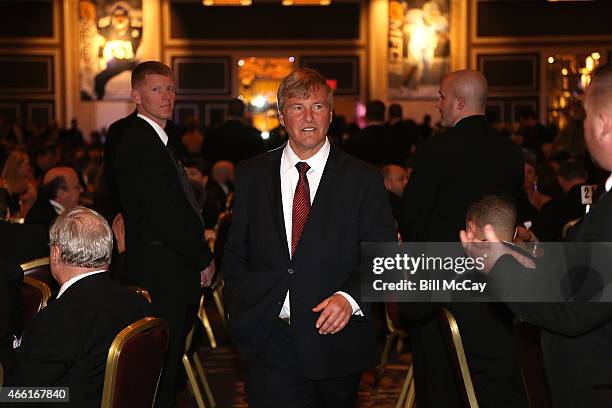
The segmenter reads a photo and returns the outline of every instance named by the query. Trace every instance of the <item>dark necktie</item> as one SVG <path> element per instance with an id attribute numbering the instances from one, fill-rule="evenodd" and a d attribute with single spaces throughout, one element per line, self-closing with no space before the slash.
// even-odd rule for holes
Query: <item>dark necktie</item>
<path id="1" fill-rule="evenodd" d="M 293 257 L 303 231 L 304 227 L 309 215 L 311 205 L 310 198 L 309 183 L 306 174 L 310 167 L 306 162 L 299 162 L 295 165 L 299 173 L 299 179 L 296 188 L 293 201 L 292 222 L 291 256 Z"/>
<path id="2" fill-rule="evenodd" d="M 180 162 L 176 158 L 174 153 L 174 149 L 169 139 L 166 146 L 169 153 L 176 168 L 181 186 L 185 194 L 188 201 L 194 210 L 199 219 L 204 227 L 204 222 L 201 213 L 201 209 L 200 209 L 192 187 L 184 168 Z"/>

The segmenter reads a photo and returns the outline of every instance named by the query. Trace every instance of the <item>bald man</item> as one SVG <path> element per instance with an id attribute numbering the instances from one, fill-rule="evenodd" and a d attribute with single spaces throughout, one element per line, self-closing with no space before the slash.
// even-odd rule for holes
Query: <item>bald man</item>
<path id="1" fill-rule="evenodd" d="M 500 134 L 486 121 L 485 112 L 487 81 L 478 71 L 462 70 L 447 74 L 440 87 L 437 105 L 443 126 L 450 128 L 446 133 L 429 139 L 420 146 L 415 158 L 414 168 L 403 194 L 399 228 L 405 242 L 459 242 L 459 233 L 465 224 L 467 209 L 473 201 L 491 191 L 516 197 L 520 194 L 523 178 L 523 159 L 520 149 Z M 514 379 L 520 384 L 520 374 L 512 346 L 510 332 L 512 317 L 505 308 L 487 304 L 448 304 L 459 324 L 477 397 L 481 407 L 526 407 L 525 396 L 515 389 Z M 421 325 L 411 332 L 414 342 L 415 378 L 418 407 L 449 407 L 462 406 L 458 396 L 448 390 L 456 389 L 450 364 L 435 318 L 436 304 L 405 304 L 401 307 L 405 317 Z"/>
<path id="2" fill-rule="evenodd" d="M 76 172 L 72 167 L 53 167 L 46 172 L 43 179 L 43 185 L 36 201 L 27 214 L 25 220 L 25 224 L 38 225 L 42 226 L 48 230 L 55 219 L 62 211 L 76 207 L 79 203 L 81 194 L 83 190 Z"/>

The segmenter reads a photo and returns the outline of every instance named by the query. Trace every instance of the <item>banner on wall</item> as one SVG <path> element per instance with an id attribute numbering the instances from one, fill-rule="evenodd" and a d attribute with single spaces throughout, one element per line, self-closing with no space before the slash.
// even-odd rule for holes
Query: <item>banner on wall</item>
<path id="1" fill-rule="evenodd" d="M 440 83 L 445 74 L 449 72 L 450 62 L 450 39 L 449 35 L 450 13 L 450 0 L 389 0 L 389 90 L 388 95 L 390 99 L 431 99 L 437 97 Z"/>
<path id="2" fill-rule="evenodd" d="M 125 100 L 130 98 L 130 82 L 131 70 L 137 65 L 139 58 L 139 49 L 142 38 L 142 0 L 99 0 L 95 1 L 87 0 L 79 0 L 80 20 L 80 56 L 79 61 L 81 100 Z"/>

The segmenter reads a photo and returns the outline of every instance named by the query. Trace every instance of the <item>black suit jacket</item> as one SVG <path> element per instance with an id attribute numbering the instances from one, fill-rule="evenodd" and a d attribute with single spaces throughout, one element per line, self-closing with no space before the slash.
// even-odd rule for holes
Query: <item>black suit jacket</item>
<path id="1" fill-rule="evenodd" d="M 26 215 L 24 223 L 30 225 L 35 225 L 43 227 L 48 231 L 51 225 L 57 216 L 57 214 L 54 208 L 49 201 L 47 194 L 41 191 L 38 197 Z"/>
<path id="2" fill-rule="evenodd" d="M 472 116 L 463 119 L 444 134 L 429 139 L 420 146 L 415 159 L 414 168 L 402 198 L 403 203 L 402 220 L 400 230 L 405 241 L 421 241 L 458 242 L 458 232 L 465 227 L 465 217 L 468 206 L 481 195 L 487 192 L 504 192 L 512 195 L 518 199 L 521 193 L 524 174 L 523 165 L 524 161 L 520 149 L 507 138 L 500 134 L 489 124 L 484 116 Z"/>
<path id="3" fill-rule="evenodd" d="M 98 195 L 96 204 L 100 209 L 103 215 L 111 222 L 118 213 L 121 212 L 121 204 L 119 196 L 119 189 L 115 172 L 114 163 L 119 145 L 137 114 L 136 110 L 131 114 L 112 123 L 109 128 L 104 146 L 104 183 Z"/>
<path id="4" fill-rule="evenodd" d="M 485 116 L 471 116 L 463 119 L 444 134 L 428 139 L 418 150 L 413 171 L 402 197 L 400 231 L 405 242 L 458 242 L 460 230 L 465 228 L 467 207 L 478 197 L 488 192 L 501 192 L 519 197 L 524 176 L 522 152 L 511 141 L 500 134 L 487 122 Z M 470 303 L 455 303 L 448 306 L 457 319 L 480 406 L 487 407 L 516 407 L 526 406 L 525 396 L 516 380 L 520 375 L 517 359 L 512 347 L 511 334 L 512 317 L 502 305 Z M 456 394 L 447 391 L 455 389 L 453 376 L 436 321 L 431 319 L 436 307 L 433 303 L 406 303 L 400 305 L 403 315 L 411 320 L 421 319 L 422 325 L 411 331 L 414 341 L 415 372 L 418 404 L 423 407 L 460 406 Z"/>
<path id="5" fill-rule="evenodd" d="M 132 122 L 118 148 L 114 171 L 122 177 L 117 179 L 125 222 L 128 275 L 127 279 L 150 290 L 154 299 L 161 295 L 181 296 L 182 292 L 187 289 L 195 293 L 199 292 L 199 272 L 211 263 L 212 257 L 207 244 L 204 240 L 204 230 L 200 219 L 188 200 L 181 184 L 175 163 L 161 140 L 153 128 L 144 120 L 137 117 Z"/>
<path id="6" fill-rule="evenodd" d="M 13 349 L 13 336 L 20 336 L 23 330 L 21 287 L 21 283 L 23 279 L 23 272 L 20 267 L 16 263 L 0 258 L 0 363 L 2 363 L 6 371 Z"/>
<path id="7" fill-rule="evenodd" d="M 600 408 L 612 406 L 612 365 L 608 364 L 612 359 L 612 303 L 567 302 L 569 303 L 508 303 L 509 307 L 522 319 L 540 327 L 546 372 L 555 408 L 568 408 L 579 407 Z M 533 278 L 542 276 L 531 270 L 525 270 L 511 256 L 504 256 L 499 260 L 491 274 L 492 279 L 498 286 L 512 293 L 548 293 L 550 282 L 546 279 Z M 568 237 L 569 246 L 573 242 L 609 243 L 612 239 L 612 194 L 607 193 L 572 230 Z M 612 256 L 604 259 L 591 253 L 590 249 L 583 252 L 579 264 L 608 268 L 612 265 Z M 570 280 L 578 270 L 571 269 L 566 271 Z M 601 275 L 610 276 L 609 269 Z M 572 247 L 566 247 L 566 251 L 570 250 L 575 253 Z"/>
<path id="8" fill-rule="evenodd" d="M 393 135 L 391 129 L 387 126 L 379 124 L 374 124 L 366 127 L 346 141 L 345 148 L 346 153 L 350 154 L 359 159 L 376 166 L 380 166 L 391 163 L 395 164 L 402 165 L 402 156 L 393 142 Z"/>
<path id="9" fill-rule="evenodd" d="M 3 245 L 0 245 L 0 259 L 8 260 L 18 264 L 39 258 L 49 256 L 49 239 L 47 230 L 40 226 L 36 225 L 30 225 L 14 224 L 0 220 L 0 241 Z"/>
<path id="10" fill-rule="evenodd" d="M 243 160 L 251 158 L 264 152 L 265 150 L 263 141 L 258 130 L 241 120 L 235 119 L 229 119 L 221 124 L 218 128 L 212 129 L 205 139 L 203 150 L 207 159 L 212 164 L 220 160 L 227 160 L 236 164 Z"/>
<path id="11" fill-rule="evenodd" d="M 537 213 L 533 219 L 533 225 L 532 230 L 540 241 L 557 241 L 561 240 L 563 226 L 569 221 L 582 217 L 585 213 L 585 207 L 581 201 L 581 185 L 576 185 L 569 190 L 566 194 L 549 202 L 544 205 L 539 213 Z"/>
<path id="12" fill-rule="evenodd" d="M 21 345 L 17 351 L 15 370 L 9 375 L 9 384 L 16 386 L 70 386 L 70 403 L 64 406 L 80 407 L 99 407 L 101 401 L 106 361 L 109 348 L 116 335 L 127 326 L 145 316 L 149 306 L 143 297 L 114 282 L 106 272 L 83 278 L 72 285 L 56 300 L 52 302 L 32 319 L 23 336 Z"/>
<path id="13" fill-rule="evenodd" d="M 224 293 L 233 340 L 244 357 L 249 358 L 255 354 L 268 337 L 278 318 L 286 293 L 290 290 L 291 328 L 301 369 L 308 378 L 319 379 L 341 376 L 361 371 L 374 362 L 375 346 L 368 305 L 360 301 L 360 242 L 388 242 L 395 241 L 393 220 L 381 175 L 374 169 L 332 147 L 306 224 L 298 246 L 292 260 L 287 245 L 283 215 L 280 181 L 281 148 L 240 164 L 237 171 L 236 198 L 232 216 L 232 222 L 223 260 L 223 267 L 226 283 Z M 347 292 L 359 303 L 365 317 L 353 315 L 344 330 L 334 335 L 319 335 L 315 325 L 318 315 L 310 309 L 339 290 Z"/>

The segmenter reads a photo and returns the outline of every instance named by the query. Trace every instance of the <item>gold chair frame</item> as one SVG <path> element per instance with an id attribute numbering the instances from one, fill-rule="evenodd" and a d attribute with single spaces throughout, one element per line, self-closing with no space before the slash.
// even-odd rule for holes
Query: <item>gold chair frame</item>
<path id="1" fill-rule="evenodd" d="M 199 356 L 195 350 L 191 351 L 191 347 L 195 325 L 193 325 L 186 339 L 185 348 L 185 352 L 183 355 L 182 360 L 188 380 L 189 386 L 199 408 L 206 408 L 204 400 L 202 396 L 196 375 L 197 374 L 212 408 L 216 407 L 216 403 L 210 386 L 200 361 Z M 147 290 L 141 287 L 135 286 L 130 286 L 127 288 L 145 297 L 151 304 L 151 298 Z M 214 335 L 212 335 L 212 330 L 206 314 L 204 314 L 206 319 L 205 328 L 207 323 L 210 329 L 210 333 L 213 337 L 211 343 L 214 341 Z M 203 295 L 200 299 L 200 309 L 203 310 Z M 214 347 L 216 347 L 216 341 Z M 193 367 L 195 365 L 195 371 Z"/>
<path id="2" fill-rule="evenodd" d="M 34 278 L 28 276 L 24 276 L 23 283 L 27 284 L 37 289 L 42 294 L 41 304 L 37 312 L 38 312 L 47 306 L 48 301 L 51 296 L 51 290 L 47 284 Z"/>
<path id="3" fill-rule="evenodd" d="M 198 316 L 203 324 L 205 331 L 209 340 L 211 348 L 213 349 L 217 348 L 217 344 L 210 320 L 205 309 L 204 302 L 204 296 L 203 293 L 200 297 L 198 312 Z"/>
<path id="4" fill-rule="evenodd" d="M 50 258 L 48 257 L 44 257 L 36 259 L 20 264 L 20 266 L 24 272 L 28 271 L 28 270 L 50 264 Z"/>
<path id="5" fill-rule="evenodd" d="M 450 311 L 443 307 L 439 310 L 439 320 L 442 331 L 448 347 L 450 356 L 453 361 L 455 367 L 460 381 L 463 386 L 462 395 L 467 408 L 478 408 L 478 404 L 465 353 L 459 329 L 456 320 Z"/>
<path id="6" fill-rule="evenodd" d="M 138 294 L 144 297 L 148 302 L 149 303 L 151 303 L 151 298 L 149 293 L 147 289 L 137 286 L 132 285 L 127 288 Z"/>
<path id="7" fill-rule="evenodd" d="M 182 360 L 188 380 L 189 387 L 196 401 L 198 408 L 206 408 L 206 406 L 198 381 L 199 380 L 204 389 L 205 394 L 210 404 L 211 408 L 215 408 L 216 404 L 213 393 L 208 381 L 196 350 L 191 350 L 191 348 L 195 324 L 194 325 L 187 336 L 185 344 L 185 352 L 183 355 Z"/>
<path id="8" fill-rule="evenodd" d="M 114 399 L 115 378 L 120 355 L 123 347 L 131 338 L 144 331 L 157 327 L 163 327 L 168 333 L 168 325 L 163 319 L 152 317 L 146 317 L 131 324 L 121 331 L 115 338 L 109 349 L 106 365 L 102 398 L 101 408 L 112 408 Z M 163 369 L 163 365 L 158 378 L 158 384 Z M 156 400 L 154 395 L 153 401 Z"/>

